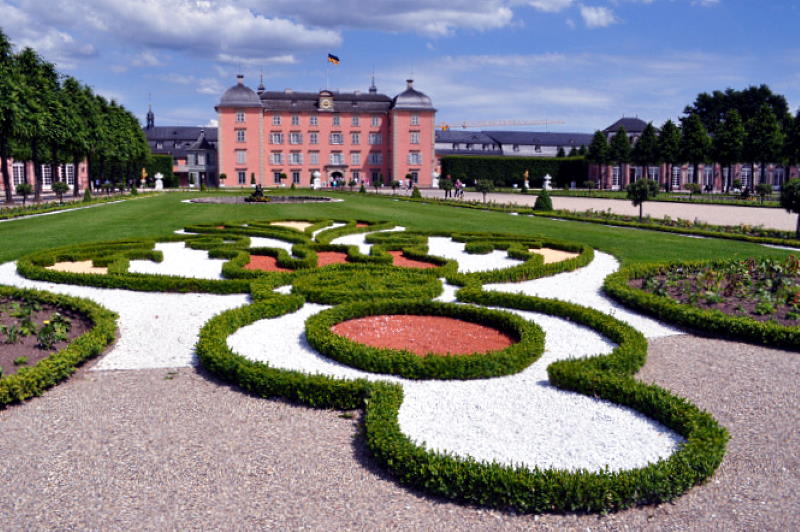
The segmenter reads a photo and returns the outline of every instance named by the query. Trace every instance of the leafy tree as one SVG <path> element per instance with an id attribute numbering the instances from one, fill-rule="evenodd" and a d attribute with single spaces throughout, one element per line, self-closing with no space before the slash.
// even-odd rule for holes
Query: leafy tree
<path id="1" fill-rule="evenodd" d="M 780 157 L 784 141 L 780 126 L 772 108 L 765 104 L 759 110 L 757 114 L 747 122 L 746 129 L 745 154 L 749 161 L 758 162 L 760 166 L 760 183 L 766 182 L 766 165 L 771 162 L 777 162 Z"/>
<path id="2" fill-rule="evenodd" d="M 791 179 L 782 186 L 780 197 L 780 206 L 790 212 L 800 214 L 800 179 Z M 800 239 L 800 216 L 798 218 L 796 229 L 796 238 Z"/>
<path id="3" fill-rule="evenodd" d="M 630 140 L 624 127 L 621 126 L 612 138 L 609 147 L 609 157 L 610 161 L 621 165 L 631 161 L 632 151 Z"/>
<path id="4" fill-rule="evenodd" d="M 680 129 L 671 120 L 667 120 L 662 126 L 658 139 L 658 151 L 661 160 L 667 164 L 667 188 L 671 190 L 672 178 L 672 171 L 673 165 L 681 163 L 681 155 L 680 151 L 681 137 Z"/>
<path id="5" fill-rule="evenodd" d="M 800 108 L 797 112 L 788 129 L 785 136 L 785 141 L 783 149 L 784 153 L 784 160 L 788 166 L 785 170 L 785 175 L 788 180 L 790 173 L 790 167 L 795 165 L 800 164 Z"/>
<path id="6" fill-rule="evenodd" d="M 419 189 L 416 185 L 414 185 L 410 197 L 416 199 L 421 199 L 422 197 L 421 193 Z"/>
<path id="7" fill-rule="evenodd" d="M 52 184 L 52 189 L 57 195 L 59 199 L 59 203 L 63 204 L 63 194 L 69 190 L 69 186 L 63 181 L 57 181 Z"/>
<path id="8" fill-rule="evenodd" d="M 23 196 L 23 206 L 25 206 L 28 197 L 33 191 L 32 186 L 28 183 L 21 183 L 16 186 L 16 194 Z"/>
<path id="9" fill-rule="evenodd" d="M 579 155 L 578 150 L 573 146 L 570 150 L 568 154 L 568 157 L 575 157 Z"/>
<path id="10" fill-rule="evenodd" d="M 556 157 L 562 158 L 567 156 L 563 147 L 559 146 L 557 152 Z"/>
<path id="11" fill-rule="evenodd" d="M 659 190 L 659 186 L 657 182 L 649 179 L 641 179 L 629 184 L 626 188 L 627 198 L 631 200 L 634 206 L 639 206 L 639 219 L 641 222 L 643 215 L 643 203 L 656 197 Z"/>
<path id="12" fill-rule="evenodd" d="M 486 195 L 494 190 L 494 185 L 493 181 L 486 179 L 479 179 L 475 185 L 476 191 L 481 193 L 483 197 L 483 202 L 486 203 Z"/>
<path id="13" fill-rule="evenodd" d="M 578 155 L 581 156 L 586 156 L 588 151 L 586 146 L 583 145 L 582 144 L 578 150 Z"/>
<path id="14" fill-rule="evenodd" d="M 371 186 L 374 188 L 376 193 L 377 193 L 379 188 L 381 185 L 383 180 L 383 176 L 380 174 L 372 178 L 371 182 Z"/>
<path id="15" fill-rule="evenodd" d="M 724 122 L 727 113 L 735 108 L 745 124 L 757 115 L 762 106 L 766 105 L 771 109 L 784 129 L 788 127 L 791 118 L 788 109 L 788 105 L 784 96 L 773 93 L 767 85 L 763 84 L 759 86 L 751 86 L 743 90 L 736 90 L 729 88 L 724 91 L 715 91 L 711 94 L 705 93 L 699 94 L 693 104 L 688 106 L 684 110 L 685 115 L 697 115 L 708 131 L 717 134 L 718 126 Z"/>
<path id="16" fill-rule="evenodd" d="M 759 196 L 761 205 L 763 205 L 764 200 L 766 196 L 771 195 L 772 191 L 772 185 L 765 183 L 759 183 L 755 188 L 755 193 Z"/>
<path id="17" fill-rule="evenodd" d="M 726 114 L 723 122 L 717 127 L 717 131 L 713 143 L 713 152 L 716 159 L 720 164 L 728 168 L 728 188 L 730 188 L 730 183 L 733 176 L 733 164 L 742 161 L 745 138 L 745 130 L 739 112 L 735 109 L 731 109 Z"/>
<path id="18" fill-rule="evenodd" d="M 682 124 L 680 142 L 680 148 L 681 158 L 693 165 L 693 182 L 699 183 L 699 176 L 698 167 L 700 163 L 707 162 L 711 157 L 711 139 L 705 127 L 697 115 L 690 115 L 683 120 Z"/>
<path id="19" fill-rule="evenodd" d="M 400 188 L 401 184 L 398 180 L 392 180 L 391 186 L 393 195 L 395 194 L 397 189 Z"/>
<path id="20" fill-rule="evenodd" d="M 11 43 L 0 28 L 0 167 L 5 193 L 5 200 L 8 205 L 14 202 L 13 196 L 12 179 L 8 166 L 8 159 L 10 155 L 10 144 L 14 136 L 19 133 L 19 119 L 21 110 L 20 101 L 21 82 L 16 65 Z"/>
<path id="21" fill-rule="evenodd" d="M 693 195 L 697 193 L 699 193 L 698 194 L 702 192 L 702 188 L 700 184 L 691 182 L 693 183 L 686 183 L 684 187 L 690 194 L 690 199 L 692 199 Z"/>
<path id="22" fill-rule="evenodd" d="M 53 79 L 54 69 L 52 64 L 46 64 L 32 48 L 25 48 L 15 56 L 16 67 L 20 75 L 20 97 L 19 102 L 22 109 L 18 119 L 20 125 L 18 149 L 24 145 L 27 150 L 26 157 L 19 157 L 19 150 L 16 159 L 28 158 L 32 161 L 34 169 L 34 198 L 38 201 L 41 195 L 43 179 L 42 171 L 43 149 L 47 141 L 47 129 L 49 118 L 48 101 L 50 97 L 49 92 L 53 90 L 51 83 Z"/>
<path id="23" fill-rule="evenodd" d="M 603 132 L 599 130 L 595 132 L 591 143 L 586 154 L 586 158 L 588 162 L 598 165 L 599 169 L 599 182 L 603 184 L 604 172 L 604 168 L 609 160 L 609 146 L 606 136 Z"/>
<path id="24" fill-rule="evenodd" d="M 660 163 L 660 158 L 658 148 L 658 139 L 656 130 L 652 123 L 648 123 L 645 127 L 638 141 L 633 148 L 632 157 L 634 163 L 644 168 L 643 176 L 648 178 L 648 169 L 651 165 Z"/>

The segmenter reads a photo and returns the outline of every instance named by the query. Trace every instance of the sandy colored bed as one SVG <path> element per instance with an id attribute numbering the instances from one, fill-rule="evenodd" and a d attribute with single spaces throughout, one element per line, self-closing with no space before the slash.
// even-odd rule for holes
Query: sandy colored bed
<path id="1" fill-rule="evenodd" d="M 578 257 L 579 253 L 570 252 L 546 247 L 540 248 L 529 248 L 529 252 L 538 254 L 543 256 L 544 264 L 554 263 Z"/>
<path id="2" fill-rule="evenodd" d="M 93 266 L 93 263 L 90 259 L 85 261 L 67 262 L 57 262 L 51 266 L 47 266 L 46 269 L 48 269 L 70 273 L 93 274 L 108 274 L 108 267 L 97 267 Z"/>
<path id="3" fill-rule="evenodd" d="M 298 230 L 302 232 L 313 224 L 309 222 L 295 221 L 277 221 L 275 222 L 271 222 L 270 225 L 285 227 Z"/>

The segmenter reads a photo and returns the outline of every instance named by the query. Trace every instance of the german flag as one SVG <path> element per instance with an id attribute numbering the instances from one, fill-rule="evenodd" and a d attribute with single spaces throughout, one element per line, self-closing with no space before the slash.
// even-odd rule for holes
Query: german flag
<path id="1" fill-rule="evenodd" d="M 327 57 L 327 58 L 329 62 L 338 65 L 340 62 L 340 58 L 335 55 L 329 53 Z"/>

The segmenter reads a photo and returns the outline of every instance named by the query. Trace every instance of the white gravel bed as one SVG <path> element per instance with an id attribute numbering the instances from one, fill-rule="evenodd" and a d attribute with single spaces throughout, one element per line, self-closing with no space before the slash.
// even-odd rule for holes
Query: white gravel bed
<path id="1" fill-rule="evenodd" d="M 0 264 L 0 284 L 51 291 L 57 293 L 88 298 L 119 314 L 119 339 L 110 352 L 103 356 L 92 370 L 111 370 L 185 367 L 196 364 L 194 348 L 201 327 L 212 317 L 220 312 L 246 304 L 250 300 L 248 295 L 172 294 L 96 288 L 34 281 L 23 278 L 16 273 L 16 263 Z"/>
<path id="2" fill-rule="evenodd" d="M 175 234 L 184 235 L 194 235 L 199 234 L 194 232 L 189 232 L 183 229 L 179 229 L 174 231 Z"/>
<path id="3" fill-rule="evenodd" d="M 794 247 L 777 245 L 767 244 L 762 244 L 762 246 L 770 248 L 786 250 L 789 250 L 798 253 L 800 253 L 800 248 Z"/>
<path id="4" fill-rule="evenodd" d="M 415 381 L 364 372 L 338 363 L 320 355 L 307 344 L 303 331 L 306 318 L 328 307 L 314 304 L 307 304 L 297 312 L 272 319 L 261 320 L 239 330 L 228 339 L 228 345 L 236 352 L 252 360 L 263 361 L 275 367 L 347 379 L 362 378 L 400 383 L 404 388 L 404 400 L 399 413 L 400 429 L 413 440 L 426 448 L 508 465 L 524 465 L 530 467 L 599 470 L 606 466 L 615 470 L 639 467 L 670 455 L 681 441 L 680 437 L 659 424 L 631 410 L 603 401 L 555 389 L 547 383 L 546 366 L 554 360 L 609 352 L 614 346 L 593 331 L 555 317 L 523 312 L 518 313 L 542 326 L 547 332 L 546 349 L 541 359 L 522 372 L 511 376 L 473 381 Z M 282 338 L 279 344 L 273 338 Z"/>
<path id="5" fill-rule="evenodd" d="M 446 237 L 428 237 L 428 254 L 458 261 L 459 267 L 458 272 L 467 273 L 484 271 L 521 265 L 521 261 L 509 258 L 506 251 L 495 250 L 488 254 L 469 254 L 464 251 L 465 243 L 458 242 Z"/>
<path id="6" fill-rule="evenodd" d="M 294 243 L 278 239 L 265 237 L 249 236 L 250 240 L 250 248 L 262 247 L 269 248 L 277 248 L 286 250 L 290 254 L 291 254 Z"/>
<path id="7" fill-rule="evenodd" d="M 602 285 L 605 277 L 618 270 L 620 264 L 612 255 L 595 250 L 595 258 L 589 265 L 571 272 L 567 272 L 544 278 L 516 283 L 485 284 L 483 289 L 518 293 L 545 298 L 559 299 L 594 308 L 628 323 L 649 338 L 655 338 L 678 334 L 683 334 L 680 330 L 650 318 L 635 313 L 618 304 L 603 294 Z"/>
<path id="8" fill-rule="evenodd" d="M 345 235 L 332 240 L 330 243 L 337 245 L 352 245 L 357 246 L 360 252 L 365 255 L 369 255 L 371 250 L 372 244 L 366 243 L 365 239 L 368 234 L 372 234 L 376 232 L 389 232 L 404 231 L 406 227 L 397 226 L 390 229 L 364 233 L 357 233 Z"/>
<path id="9" fill-rule="evenodd" d="M 163 252 L 163 259 L 161 263 L 148 260 L 131 260 L 128 272 L 135 273 L 179 276 L 205 279 L 223 279 L 222 272 L 222 267 L 226 260 L 209 258 L 207 250 L 195 250 L 187 247 L 184 242 L 161 242 L 155 244 L 155 249 Z"/>

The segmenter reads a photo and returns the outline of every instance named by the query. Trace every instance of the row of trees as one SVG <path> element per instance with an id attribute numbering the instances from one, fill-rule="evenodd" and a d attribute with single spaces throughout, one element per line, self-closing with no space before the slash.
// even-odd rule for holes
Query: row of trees
<path id="1" fill-rule="evenodd" d="M 57 167 L 64 163 L 73 163 L 76 171 L 74 194 L 78 196 L 77 173 L 79 163 L 85 160 L 88 164 L 90 180 L 135 183 L 150 151 L 140 125 L 136 117 L 114 101 L 109 101 L 72 77 L 60 75 L 54 65 L 46 61 L 29 47 L 15 53 L 9 40 L 0 28 L 0 163 L 6 203 L 13 203 L 12 177 L 9 172 L 8 158 L 32 162 L 35 170 L 34 183 L 34 196 L 37 201 L 40 197 L 43 183 L 42 164 L 50 165 L 54 182 L 58 176 Z"/>
<path id="2" fill-rule="evenodd" d="M 694 167 L 694 182 L 699 184 L 698 164 L 716 162 L 729 169 L 739 162 L 759 163 L 761 172 L 760 183 L 766 182 L 766 167 L 769 162 L 792 166 L 800 163 L 800 109 L 793 118 L 784 97 L 773 93 L 764 85 L 739 91 L 729 89 L 724 92 L 717 91 L 711 95 L 701 93 L 693 105 L 686 107 L 680 126 L 669 120 L 658 130 L 651 124 L 647 125 L 636 143 L 632 144 L 624 127 L 615 133 L 609 143 L 604 132 L 596 131 L 587 154 L 587 160 L 598 165 L 633 163 L 644 167 L 667 163 L 669 176 L 673 165 L 688 163 Z"/>

